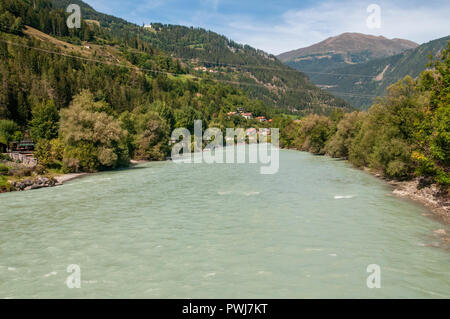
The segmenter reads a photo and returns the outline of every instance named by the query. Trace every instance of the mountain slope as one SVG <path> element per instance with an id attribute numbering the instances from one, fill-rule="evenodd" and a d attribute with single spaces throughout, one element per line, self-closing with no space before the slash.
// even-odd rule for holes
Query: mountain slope
<path id="1" fill-rule="evenodd" d="M 316 71 L 326 72 L 336 68 L 351 64 L 363 63 L 375 59 L 395 55 L 409 49 L 415 48 L 419 45 L 411 41 L 399 39 L 390 39 L 380 36 L 375 36 L 356 33 L 345 33 L 338 36 L 329 38 L 321 42 L 308 47 L 280 54 L 278 58 L 290 66 L 303 72 Z"/>
<path id="2" fill-rule="evenodd" d="M 343 97 L 347 100 L 354 106 L 361 109 L 367 109 L 372 103 L 375 96 L 384 96 L 387 87 L 399 80 L 408 75 L 416 77 L 425 69 L 429 59 L 429 55 L 436 57 L 444 50 L 450 40 L 450 35 L 443 38 L 431 41 L 411 50 L 406 51 L 397 55 L 374 60 L 361 64 L 350 65 L 325 72 L 319 71 L 310 73 L 309 75 L 312 81 L 317 84 L 327 88 L 335 94 Z"/>
<path id="3" fill-rule="evenodd" d="M 260 101 L 251 99 L 243 92 L 227 84 L 209 80 L 205 77 L 195 77 L 189 74 L 187 68 L 174 58 L 144 42 L 139 43 L 133 47 L 128 45 L 126 41 L 116 41 L 109 36 L 110 31 L 84 23 L 79 30 L 68 30 L 65 23 L 66 14 L 64 10 L 52 8 L 48 0 L 37 1 L 35 7 L 33 2 L 22 0 L 0 0 L 0 56 L 0 120 L 11 120 L 21 127 L 23 131 L 27 131 L 41 114 L 37 111 L 44 105 L 53 106 L 58 110 L 67 108 L 72 102 L 75 96 L 86 90 L 92 93 L 96 101 L 101 101 L 109 105 L 102 110 L 115 117 L 124 116 L 124 122 L 128 123 L 129 113 L 151 110 L 163 117 L 164 127 L 172 128 L 176 125 L 191 128 L 194 119 L 201 119 L 207 122 L 215 120 L 221 123 L 226 121 L 226 113 L 244 105 L 247 111 L 270 118 L 278 113 L 279 109 L 270 108 Z M 136 38 L 130 35 L 129 42 L 136 42 Z M 138 119 L 139 114 L 132 115 Z"/>
<path id="4" fill-rule="evenodd" d="M 199 76 L 222 81 L 243 89 L 251 98 L 256 98 L 271 106 L 276 107 L 296 113 L 328 113 L 336 107 L 350 108 L 348 103 L 315 86 L 305 74 L 296 71 L 285 65 L 274 56 L 249 46 L 239 44 L 216 33 L 202 29 L 175 25 L 152 24 L 153 28 L 144 28 L 117 18 L 97 12 L 90 6 L 79 0 L 53 0 L 54 5 L 60 8 L 64 8 L 70 3 L 75 3 L 81 6 L 84 19 L 98 21 L 112 42 L 125 42 L 129 45 L 137 47 L 142 43 L 146 43 L 178 59 L 180 63 L 186 67 L 189 73 Z"/>

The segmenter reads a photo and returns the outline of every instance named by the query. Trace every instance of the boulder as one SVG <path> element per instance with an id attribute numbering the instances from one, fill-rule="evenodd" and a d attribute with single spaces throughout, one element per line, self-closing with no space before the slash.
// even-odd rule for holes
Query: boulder
<path id="1" fill-rule="evenodd" d="M 21 182 L 17 182 L 15 183 L 15 187 L 17 190 L 21 190 L 21 191 L 25 189 L 26 186 L 25 183 Z"/>

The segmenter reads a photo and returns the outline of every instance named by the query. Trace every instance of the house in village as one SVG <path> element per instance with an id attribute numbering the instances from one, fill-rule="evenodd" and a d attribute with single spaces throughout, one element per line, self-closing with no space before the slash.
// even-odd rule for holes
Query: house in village
<path id="1" fill-rule="evenodd" d="M 256 119 L 260 122 L 266 122 L 267 121 L 266 117 L 262 116 L 257 117 L 254 119 Z"/>
<path id="2" fill-rule="evenodd" d="M 253 114 L 250 112 L 246 113 L 241 113 L 241 116 L 247 119 L 251 119 L 253 118 Z"/>

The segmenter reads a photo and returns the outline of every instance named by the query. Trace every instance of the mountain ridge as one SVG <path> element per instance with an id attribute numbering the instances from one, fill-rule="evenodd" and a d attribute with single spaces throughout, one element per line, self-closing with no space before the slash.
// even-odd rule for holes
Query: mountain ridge
<path id="1" fill-rule="evenodd" d="M 361 109 L 367 109 L 373 103 L 374 99 L 363 95 L 384 96 L 387 87 L 408 75 L 414 78 L 427 68 L 430 55 L 436 59 L 445 48 L 450 40 L 450 36 L 436 39 L 423 44 L 414 49 L 408 50 L 396 55 L 372 60 L 362 64 L 349 65 L 334 69 L 327 72 L 312 72 L 308 74 L 311 80 L 318 85 L 324 87 L 328 87 L 328 90 L 334 94 L 342 96 L 354 106 Z M 354 93 L 354 96 L 348 96 L 348 93 Z"/>
<path id="2" fill-rule="evenodd" d="M 322 41 L 307 47 L 289 51 L 281 54 L 277 56 L 281 61 L 285 62 L 292 61 L 299 58 L 314 54 L 335 52 L 338 53 L 356 53 L 370 50 L 373 58 L 374 58 L 397 54 L 407 49 L 415 48 L 419 45 L 412 41 L 398 38 L 390 39 L 383 36 L 377 36 L 351 32 L 347 32 L 336 36 L 330 37 Z"/>

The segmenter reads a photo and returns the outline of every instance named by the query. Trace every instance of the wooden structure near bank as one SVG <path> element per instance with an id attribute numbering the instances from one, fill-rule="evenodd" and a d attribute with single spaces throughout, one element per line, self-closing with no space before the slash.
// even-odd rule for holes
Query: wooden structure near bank
<path id="1" fill-rule="evenodd" d="M 8 155 L 8 157 L 14 161 L 19 162 L 28 167 L 35 167 L 37 164 L 37 160 L 34 156 L 34 152 L 35 146 L 34 142 L 30 139 L 23 139 L 25 140 L 11 142 L 9 145 L 1 144 L 0 142 L 0 149 L 1 153 Z"/>

